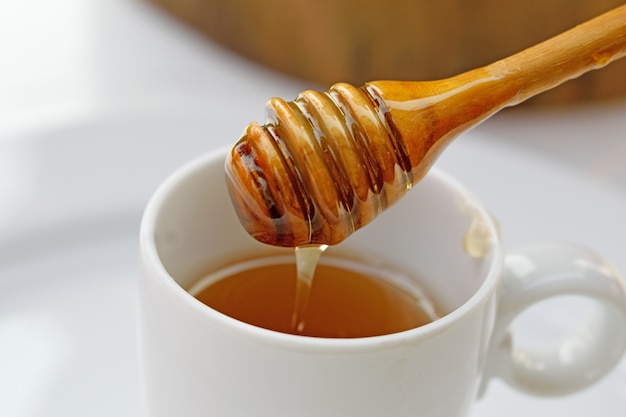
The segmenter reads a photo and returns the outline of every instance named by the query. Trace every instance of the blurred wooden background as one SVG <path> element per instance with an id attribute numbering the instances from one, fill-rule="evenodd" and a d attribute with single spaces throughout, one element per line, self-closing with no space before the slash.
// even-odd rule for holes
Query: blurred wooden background
<path id="1" fill-rule="evenodd" d="M 617 0 L 386 0 L 150 0 L 220 44 L 262 64 L 284 73 L 320 84 L 324 88 L 342 80 L 359 86 L 367 81 L 382 79 L 427 80 L 443 78 L 496 61 L 559 33 L 623 3 Z M 550 104 L 622 98 L 626 95 L 626 58 L 599 71 L 595 71 L 531 100 L 532 104 Z"/>

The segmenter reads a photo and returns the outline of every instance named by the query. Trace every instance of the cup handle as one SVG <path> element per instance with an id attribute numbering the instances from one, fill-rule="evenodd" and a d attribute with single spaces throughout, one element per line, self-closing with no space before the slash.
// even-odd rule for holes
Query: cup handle
<path id="1" fill-rule="evenodd" d="M 496 321 L 491 339 L 487 365 L 479 395 L 483 393 L 488 381 L 494 377 L 500 378 L 515 388 L 532 394 L 545 396 L 571 393 L 593 384 L 615 367 L 626 349 L 626 284 L 614 266 L 596 253 L 578 246 L 556 243 L 539 243 L 528 245 L 506 256 L 504 276 L 498 289 Z M 509 328 L 515 318 L 533 305 L 548 298 L 563 295 L 580 295 L 596 301 L 597 307 L 577 328 L 557 342 L 549 345 L 535 348 L 516 348 L 513 342 L 514 332 Z"/>

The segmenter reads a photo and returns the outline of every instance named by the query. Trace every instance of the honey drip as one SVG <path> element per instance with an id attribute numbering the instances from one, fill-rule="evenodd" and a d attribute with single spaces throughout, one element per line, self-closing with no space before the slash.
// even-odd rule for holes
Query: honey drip
<path id="1" fill-rule="evenodd" d="M 292 331 L 296 334 L 302 333 L 306 324 L 306 314 L 315 272 L 318 263 L 321 256 L 328 246 L 326 245 L 309 245 L 295 248 L 296 267 L 297 273 L 295 301 L 292 315 L 291 324 Z"/>

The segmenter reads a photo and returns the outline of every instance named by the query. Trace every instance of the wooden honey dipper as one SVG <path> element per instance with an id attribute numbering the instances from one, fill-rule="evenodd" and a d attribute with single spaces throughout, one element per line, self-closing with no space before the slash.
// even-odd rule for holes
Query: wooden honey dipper
<path id="1" fill-rule="evenodd" d="M 294 247 L 315 244 L 337 244 L 370 221 L 399 198 L 426 174 L 438 156 L 453 139 L 503 108 L 511 106 L 626 55 L 626 4 L 544 42 L 495 63 L 443 80 L 419 82 L 397 81 L 373 81 L 359 88 L 343 83 L 333 85 L 327 92 L 303 91 L 292 103 L 275 98 L 267 102 L 267 124 L 251 123 L 227 157 L 226 168 L 228 189 L 241 222 L 250 235 L 262 242 L 275 246 Z"/>

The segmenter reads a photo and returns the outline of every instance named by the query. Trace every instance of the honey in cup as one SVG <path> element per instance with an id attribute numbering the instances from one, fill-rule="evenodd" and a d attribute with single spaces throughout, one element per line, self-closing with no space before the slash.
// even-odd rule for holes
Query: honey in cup
<path id="1" fill-rule="evenodd" d="M 412 278 L 386 267 L 371 266 L 364 262 L 328 256 L 324 256 L 318 264 L 303 315 L 299 319 L 294 316 L 297 312 L 295 305 L 297 291 L 296 266 L 292 256 L 277 256 L 257 259 L 233 265 L 202 278 L 189 292 L 205 304 L 218 311 L 243 322 L 279 332 L 306 336 L 330 338 L 353 338 L 383 335 L 409 330 L 431 322 L 439 317 L 439 309 L 429 294 Z"/>

